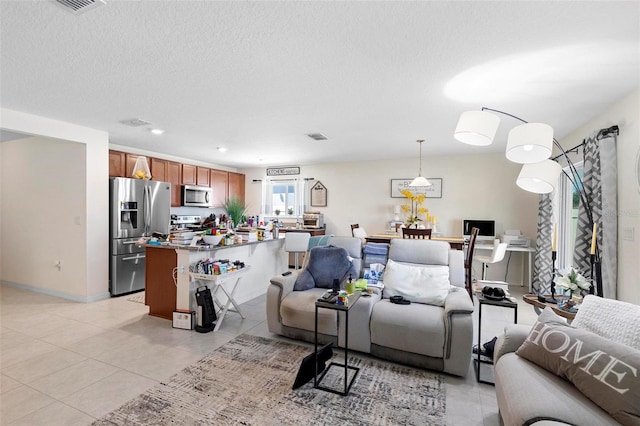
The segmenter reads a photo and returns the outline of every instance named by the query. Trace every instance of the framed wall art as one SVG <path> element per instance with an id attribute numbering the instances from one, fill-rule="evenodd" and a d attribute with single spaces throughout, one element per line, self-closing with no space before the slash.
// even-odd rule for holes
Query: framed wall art
<path id="1" fill-rule="evenodd" d="M 391 179 L 391 198 L 404 198 L 400 191 L 408 189 L 415 194 L 424 194 L 426 198 L 442 198 L 442 190 L 443 178 L 431 178 L 427 177 L 427 180 L 433 185 L 426 187 L 410 187 L 409 185 L 413 180 L 413 178 L 403 179 Z"/>
<path id="2" fill-rule="evenodd" d="M 311 198 L 310 202 L 312 207 L 327 207 L 327 188 L 318 180 L 311 188 L 310 192 Z"/>

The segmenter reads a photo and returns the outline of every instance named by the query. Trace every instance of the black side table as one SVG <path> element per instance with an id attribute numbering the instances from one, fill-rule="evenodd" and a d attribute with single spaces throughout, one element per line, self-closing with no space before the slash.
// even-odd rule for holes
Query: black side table
<path id="1" fill-rule="evenodd" d="M 316 301 L 315 306 L 314 348 L 314 352 L 317 356 L 318 346 L 318 309 L 321 308 L 335 310 L 338 317 L 340 312 L 345 312 L 345 333 L 344 364 L 333 362 L 324 370 L 318 379 L 318 365 L 315 361 L 314 388 L 345 396 L 347 395 L 359 371 L 359 367 L 348 366 L 348 359 L 349 311 L 360 298 L 360 292 L 356 292 L 348 297 L 349 301 L 347 306 L 324 302 Z M 340 367 L 344 367 L 344 392 L 320 385 L 321 382 L 329 370 L 332 366 Z M 348 379 L 348 369 L 356 371 L 350 381 Z"/>
<path id="2" fill-rule="evenodd" d="M 496 306 L 501 307 L 514 309 L 514 324 L 517 324 L 517 313 L 518 307 L 517 303 L 512 302 L 508 299 L 504 299 L 499 301 L 485 298 L 483 294 L 476 292 L 476 295 L 479 303 L 478 312 L 478 328 L 477 332 L 478 336 L 478 344 L 477 357 L 474 361 L 474 365 L 476 372 L 476 379 L 478 383 L 496 385 L 492 382 L 486 381 L 481 379 L 480 376 L 481 364 L 486 364 L 493 365 L 493 360 L 487 360 L 481 359 L 481 333 L 482 329 L 481 325 L 482 321 L 482 309 L 484 305 Z"/>

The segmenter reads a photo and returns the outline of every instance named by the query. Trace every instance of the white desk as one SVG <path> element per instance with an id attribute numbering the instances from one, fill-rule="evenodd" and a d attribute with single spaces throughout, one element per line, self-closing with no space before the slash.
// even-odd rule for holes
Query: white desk
<path id="1" fill-rule="evenodd" d="M 507 247 L 507 251 L 515 252 L 519 252 L 523 253 L 521 264 L 521 286 L 524 286 L 525 275 L 524 260 L 524 253 L 528 254 L 527 255 L 528 265 L 528 279 L 529 293 L 533 292 L 532 291 L 532 254 L 536 252 L 535 248 L 529 247 Z M 493 244 L 476 244 L 475 247 L 476 250 L 487 250 L 491 251 L 495 248 Z"/>

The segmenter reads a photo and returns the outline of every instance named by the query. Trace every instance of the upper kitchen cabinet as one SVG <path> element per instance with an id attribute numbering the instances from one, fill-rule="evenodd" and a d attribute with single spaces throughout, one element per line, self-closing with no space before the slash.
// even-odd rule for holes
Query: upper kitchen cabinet
<path id="1" fill-rule="evenodd" d="M 181 177 L 182 164 L 162 159 L 152 158 L 151 157 L 150 162 L 151 175 L 153 180 L 171 183 L 171 207 L 179 207 L 181 204 L 181 186 L 182 182 Z"/>
<path id="2" fill-rule="evenodd" d="M 133 175 L 135 165 L 139 155 L 132 154 L 126 153 L 125 156 L 125 160 L 126 166 L 125 171 L 123 176 L 126 177 L 132 177 Z"/>
<path id="3" fill-rule="evenodd" d="M 192 165 L 184 164 L 182 164 L 182 177 L 181 175 L 183 185 L 196 185 L 196 166 Z"/>
<path id="4" fill-rule="evenodd" d="M 226 171 L 211 169 L 210 172 L 210 187 L 212 188 L 213 200 L 213 204 L 215 207 L 222 206 L 226 200 L 228 193 L 228 184 L 229 180 L 228 177 L 229 173 Z"/>
<path id="5" fill-rule="evenodd" d="M 209 169 L 204 167 L 199 167 L 199 165 L 196 169 L 197 176 L 196 177 L 196 184 L 200 186 L 210 186 L 209 171 Z"/>
<path id="6" fill-rule="evenodd" d="M 166 160 L 151 158 L 150 161 L 150 169 L 151 175 L 153 180 L 157 181 L 168 182 L 167 171 L 167 167 L 168 161 Z"/>
<path id="7" fill-rule="evenodd" d="M 171 207 L 177 207 L 181 206 L 181 193 L 182 171 L 182 164 L 175 162 L 167 161 L 167 181 L 171 183 Z"/>
<path id="8" fill-rule="evenodd" d="M 117 151 L 109 150 L 109 177 L 123 177 L 125 173 L 125 153 Z"/>
<path id="9" fill-rule="evenodd" d="M 236 196 L 245 201 L 245 175 L 243 174 L 232 172 L 228 172 L 228 197 Z"/>

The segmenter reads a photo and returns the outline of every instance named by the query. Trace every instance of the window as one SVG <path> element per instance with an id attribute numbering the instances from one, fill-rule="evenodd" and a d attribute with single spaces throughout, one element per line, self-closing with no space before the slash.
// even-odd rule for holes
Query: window
<path id="1" fill-rule="evenodd" d="M 561 269 L 566 268 L 572 265 L 578 214 L 580 199 L 579 193 L 564 172 L 560 177 L 560 181 L 557 187 L 558 189 L 555 201 L 557 203 L 558 221 L 558 255 L 556 268 Z M 581 162 L 574 165 L 580 177 L 580 182 L 575 182 L 581 186 L 583 177 L 583 165 Z M 571 174 L 567 167 L 564 171 Z"/>
<path id="2" fill-rule="evenodd" d="M 305 183 L 303 179 L 267 179 L 263 181 L 262 198 L 262 215 L 267 216 L 272 216 L 277 215 L 282 216 L 286 215 L 291 216 L 301 216 L 304 208 L 304 187 Z"/>

